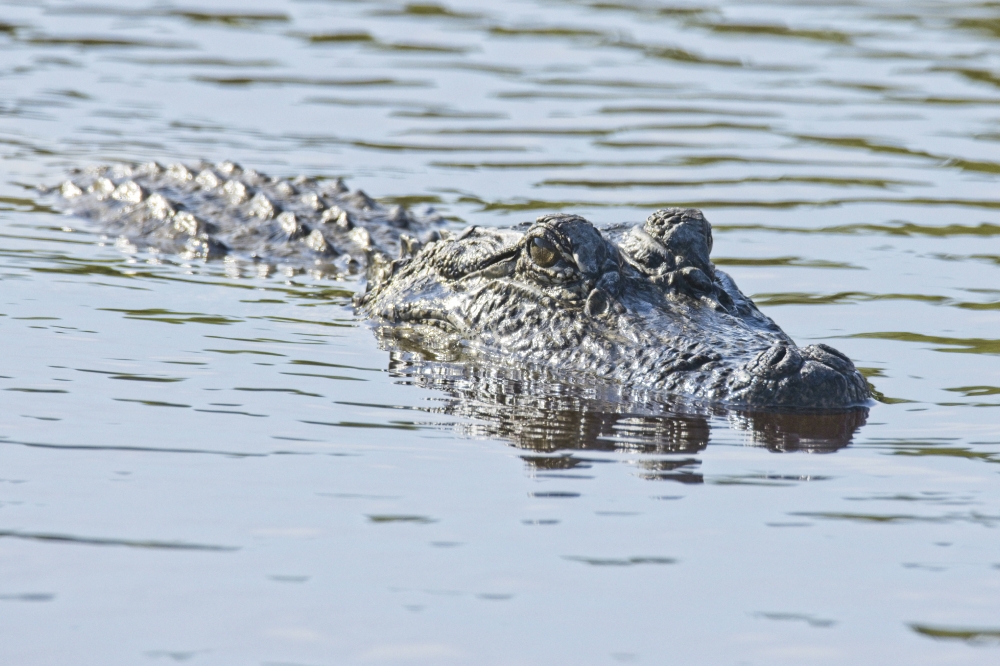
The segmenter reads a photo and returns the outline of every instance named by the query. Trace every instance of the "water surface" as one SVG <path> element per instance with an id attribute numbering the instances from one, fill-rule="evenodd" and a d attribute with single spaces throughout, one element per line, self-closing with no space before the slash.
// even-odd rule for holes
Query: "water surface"
<path id="1" fill-rule="evenodd" d="M 0 546 L 3 662 L 22 664 L 615 664 L 993 664 L 1000 644 L 1000 497 L 994 464 L 1000 462 L 1000 8 L 989 2 L 509 2 L 495 7 L 471 2 L 76 2 L 0 1 Z M 385 352 L 349 304 L 358 283 L 280 271 L 264 276 L 137 252 L 46 206 L 29 186 L 58 183 L 69 169 L 97 162 L 154 160 L 164 163 L 230 159 L 274 175 L 342 176 L 384 202 L 434 207 L 457 224 L 508 225 L 554 210 L 580 213 L 597 223 L 641 220 L 658 206 L 700 206 L 715 226 L 714 260 L 799 343 L 828 342 L 854 358 L 880 396 L 864 421 L 803 422 L 751 414 L 689 414 L 653 404 L 621 404 L 608 392 L 534 375 L 421 361 L 412 351 Z"/>

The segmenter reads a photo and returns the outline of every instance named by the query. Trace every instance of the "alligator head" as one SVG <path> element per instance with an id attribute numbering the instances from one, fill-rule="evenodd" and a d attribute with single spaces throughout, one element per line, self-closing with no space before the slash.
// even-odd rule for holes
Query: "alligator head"
<path id="1" fill-rule="evenodd" d="M 762 408 L 842 409 L 859 406 L 871 399 L 867 383 L 847 357 L 824 344 L 799 347 L 740 291 L 730 277 L 711 264 L 712 227 L 698 210 L 658 210 L 641 225 L 620 225 L 599 229 L 578 215 L 545 215 L 533 222 L 506 229 L 470 227 L 457 235 L 428 243 L 421 248 L 406 242 L 400 259 L 370 262 L 367 291 L 355 298 L 359 311 L 397 330 L 420 331 L 424 339 L 458 341 L 470 352 L 502 363 L 550 368 L 574 377 L 612 382 L 633 393 L 656 392 L 727 406 Z"/>

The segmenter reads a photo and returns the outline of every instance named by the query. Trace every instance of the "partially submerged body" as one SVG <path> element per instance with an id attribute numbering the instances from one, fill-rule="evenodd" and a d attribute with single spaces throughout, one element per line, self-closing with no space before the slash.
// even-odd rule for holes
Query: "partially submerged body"
<path id="1" fill-rule="evenodd" d="M 861 406 L 871 397 L 866 382 L 847 357 L 824 344 L 799 347 L 743 294 L 728 275 L 715 269 L 709 260 L 712 241 L 710 226 L 698 210 L 658 210 L 643 224 L 598 229 L 578 215 L 544 215 L 534 223 L 506 229 L 472 227 L 452 238 L 432 242 L 415 254 L 371 269 L 367 292 L 355 298 L 360 311 L 378 320 L 421 329 L 424 341 L 460 339 L 475 353 L 499 363 L 548 367 L 621 385 L 632 391 L 684 396 L 696 401 L 737 407 L 839 409 Z"/>
<path id="2" fill-rule="evenodd" d="M 434 239 L 445 221 L 431 211 L 419 216 L 399 206 L 384 207 L 360 190 L 350 191 L 341 180 L 320 180 L 302 177 L 291 179 L 272 178 L 232 163 L 162 166 L 154 162 L 144 164 L 99 166 L 80 170 L 58 188 L 62 208 L 75 215 L 93 220 L 107 233 L 136 248 L 193 258 L 243 260 L 259 264 L 263 268 L 287 266 L 333 276 L 363 270 L 370 253 L 397 255 L 400 244 Z"/>
<path id="3" fill-rule="evenodd" d="M 69 211 L 93 219 L 133 245 L 206 258 L 238 256 L 266 265 L 287 264 L 331 275 L 367 269 L 368 287 L 355 298 L 358 311 L 382 325 L 385 336 L 417 337 L 430 346 L 459 345 L 478 358 L 508 366 L 545 367 L 564 374 L 617 384 L 632 392 L 682 396 L 698 402 L 748 408 L 846 409 L 861 406 L 871 399 L 867 383 L 847 357 L 824 344 L 799 347 L 710 261 L 711 227 L 698 210 L 658 210 L 643 224 L 598 228 L 577 215 L 550 215 L 506 229 L 471 227 L 457 233 L 442 229 L 443 221 L 431 212 L 417 216 L 397 207 L 386 209 L 359 191 L 351 193 L 339 182 L 271 179 L 226 163 L 192 169 L 151 164 L 86 170 L 60 188 Z"/>

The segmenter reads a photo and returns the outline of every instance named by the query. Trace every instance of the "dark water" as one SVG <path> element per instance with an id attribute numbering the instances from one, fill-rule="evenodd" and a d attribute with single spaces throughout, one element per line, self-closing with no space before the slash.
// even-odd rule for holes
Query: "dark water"
<path id="1" fill-rule="evenodd" d="M 994 2 L 663 3 L 622 1 L 505 3 L 287 2 L 132 3 L 0 1 L 0 662 L 12 664 L 664 664 L 993 664 L 1000 656 L 1000 356 L 1000 5 Z M 29 184 L 60 182 L 69 168 L 116 160 L 192 161 L 229 159 L 277 175 L 343 176 L 383 201 L 432 206 L 459 222 L 504 226 L 556 209 L 582 213 L 597 223 L 639 219 L 665 204 L 699 206 L 715 225 L 715 261 L 800 343 L 828 342 L 852 356 L 881 394 L 864 423 L 802 424 L 750 415 L 687 416 L 614 403 L 596 390 L 388 354 L 349 308 L 356 282 L 321 280 L 305 274 L 247 275 L 216 265 L 138 254 L 39 203 Z"/>

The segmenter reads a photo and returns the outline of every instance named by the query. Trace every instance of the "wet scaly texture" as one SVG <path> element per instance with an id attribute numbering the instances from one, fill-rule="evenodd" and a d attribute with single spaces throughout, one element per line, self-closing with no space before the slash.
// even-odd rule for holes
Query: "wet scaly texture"
<path id="1" fill-rule="evenodd" d="M 440 236 L 434 229 L 444 221 L 429 208 L 424 215 L 415 215 L 398 206 L 384 207 L 359 190 L 351 192 L 340 179 L 325 182 L 303 177 L 287 180 L 263 175 L 230 162 L 189 166 L 175 164 L 165 167 L 155 162 L 131 165 L 93 166 L 81 170 L 58 188 L 57 204 L 74 214 L 91 220 L 123 246 L 209 260 L 226 258 L 252 262 L 265 275 L 277 265 L 309 270 L 317 275 L 331 277 L 358 271 L 370 253 L 396 254 L 402 244 L 431 240 Z"/>
<path id="2" fill-rule="evenodd" d="M 860 406 L 870 398 L 866 382 L 848 358 L 826 344 L 799 348 L 738 289 L 730 277 L 711 264 L 712 228 L 699 210 L 658 210 L 642 225 L 620 225 L 600 231 L 580 216 L 557 214 L 511 229 L 469 228 L 454 237 L 433 242 L 419 252 L 371 267 L 367 291 L 355 300 L 363 312 L 396 327 L 392 335 L 420 336 L 422 343 L 439 347 L 460 343 L 489 361 L 511 365 L 544 366 L 616 383 L 634 393 L 653 392 L 732 406 L 786 408 L 843 408 Z"/>

